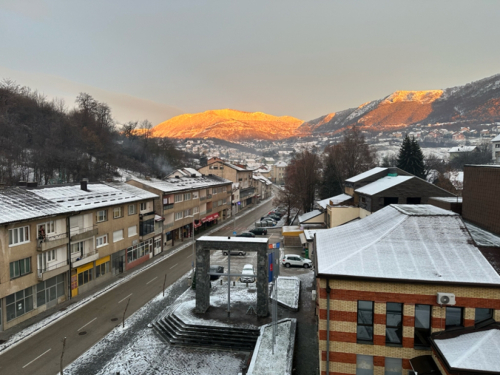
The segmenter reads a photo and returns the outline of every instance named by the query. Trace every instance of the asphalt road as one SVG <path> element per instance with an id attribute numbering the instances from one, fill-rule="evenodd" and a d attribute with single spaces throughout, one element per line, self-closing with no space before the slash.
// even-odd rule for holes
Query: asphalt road
<path id="1" fill-rule="evenodd" d="M 109 333 L 121 321 L 126 304 L 130 300 L 126 314 L 127 318 L 162 291 L 165 274 L 167 274 L 166 286 L 170 286 L 190 270 L 193 259 L 193 247 L 189 246 L 131 279 L 72 313 L 67 315 L 48 328 L 33 335 L 21 343 L 4 353 L 0 355 L 0 374 L 58 374 L 62 347 L 62 339 L 66 336 L 66 348 L 64 354 L 64 365 L 69 364 Z M 267 202 L 248 214 L 236 220 L 234 228 L 239 233 L 253 227 L 254 222 L 269 211 L 272 207 L 271 202 Z M 211 235 L 225 236 L 233 234 L 233 221 L 225 222 L 221 229 Z M 252 263 L 251 257 L 234 262 L 235 270 L 247 263 Z M 215 259 L 210 263 L 215 264 L 224 259 Z"/>

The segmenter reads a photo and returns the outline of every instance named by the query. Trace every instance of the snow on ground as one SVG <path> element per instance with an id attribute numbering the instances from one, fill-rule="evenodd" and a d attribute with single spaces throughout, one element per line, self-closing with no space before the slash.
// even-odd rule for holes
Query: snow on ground
<path id="1" fill-rule="evenodd" d="M 292 367 L 296 327 L 296 319 L 284 319 L 277 322 L 276 333 L 276 342 L 274 346 L 274 356 L 273 353 L 273 325 L 269 324 L 261 327 L 261 333 L 257 342 L 249 369 L 246 375 L 258 375 L 291 374 Z"/>
<path id="2" fill-rule="evenodd" d="M 279 276 L 277 282 L 278 286 L 277 290 L 278 296 L 277 301 L 281 306 L 289 308 L 293 310 L 298 310 L 299 303 L 300 287 L 300 278 L 296 277 Z M 273 295 L 272 292 L 270 295 L 272 300 Z"/>

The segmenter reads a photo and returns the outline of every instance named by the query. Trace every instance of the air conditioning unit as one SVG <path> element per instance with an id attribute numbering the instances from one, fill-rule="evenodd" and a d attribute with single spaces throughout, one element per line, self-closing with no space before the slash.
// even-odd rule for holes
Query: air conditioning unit
<path id="1" fill-rule="evenodd" d="M 455 299 L 455 295 L 451 293 L 437 293 L 437 303 L 440 305 L 454 305 L 456 304 Z"/>

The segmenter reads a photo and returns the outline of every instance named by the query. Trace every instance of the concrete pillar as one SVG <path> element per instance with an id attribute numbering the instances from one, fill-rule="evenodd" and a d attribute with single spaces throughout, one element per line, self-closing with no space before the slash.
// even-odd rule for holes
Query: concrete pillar
<path id="1" fill-rule="evenodd" d="M 203 244 L 198 242 L 196 244 L 196 306 L 195 311 L 198 313 L 205 313 L 208 309 L 210 305 L 210 276 L 208 275 L 210 263 L 210 250 L 204 249 Z"/>
<path id="2" fill-rule="evenodd" d="M 269 310 L 268 281 L 268 264 L 267 246 L 264 245 L 258 249 L 257 256 L 257 317 L 265 317 L 269 314 Z"/>

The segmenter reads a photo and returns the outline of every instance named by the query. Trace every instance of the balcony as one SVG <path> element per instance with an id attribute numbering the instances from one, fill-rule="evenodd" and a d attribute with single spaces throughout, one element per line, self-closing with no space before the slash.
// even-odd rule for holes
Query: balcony
<path id="1" fill-rule="evenodd" d="M 63 261 L 55 264 L 51 264 L 44 268 L 40 269 L 39 268 L 37 273 L 38 277 L 38 281 L 45 281 L 53 277 L 63 273 L 69 271 L 69 265 L 67 261 Z"/>
<path id="2" fill-rule="evenodd" d="M 172 223 L 163 224 L 164 228 L 169 228 L 174 226 L 174 222 L 170 222 Z"/>
<path id="3" fill-rule="evenodd" d="M 95 236 L 98 234 L 98 230 L 97 225 L 93 225 L 85 228 L 72 228 L 70 233 L 71 239 L 71 241 L 78 241 Z"/>
<path id="4" fill-rule="evenodd" d="M 172 202 L 171 204 L 163 205 L 163 210 L 166 211 L 174 208 L 174 204 Z"/>
<path id="5" fill-rule="evenodd" d="M 141 214 L 139 216 L 140 220 L 144 221 L 151 220 L 155 218 L 155 214 L 153 211 L 152 213 L 150 212 L 151 213 Z"/>
<path id="6" fill-rule="evenodd" d="M 240 192 L 240 200 L 255 195 L 255 188 L 251 187 L 243 189 Z"/>
<path id="7" fill-rule="evenodd" d="M 208 197 L 204 196 L 200 196 L 199 200 L 200 198 L 200 202 L 201 201 L 206 199 Z"/>
<path id="8" fill-rule="evenodd" d="M 207 208 L 206 213 L 211 213 L 212 212 L 212 208 L 208 209 Z"/>
<path id="9" fill-rule="evenodd" d="M 212 194 L 207 194 L 207 199 L 208 199 L 212 198 Z"/>
<path id="10" fill-rule="evenodd" d="M 72 263 L 72 267 L 75 268 L 79 267 L 83 265 L 96 260 L 99 259 L 99 254 L 97 250 L 91 252 L 85 253 Z"/>
<path id="11" fill-rule="evenodd" d="M 59 233 L 61 234 L 46 235 L 44 239 L 38 239 L 37 242 L 37 250 L 40 251 L 44 251 L 58 247 L 68 244 L 69 240 L 67 233 Z"/>

